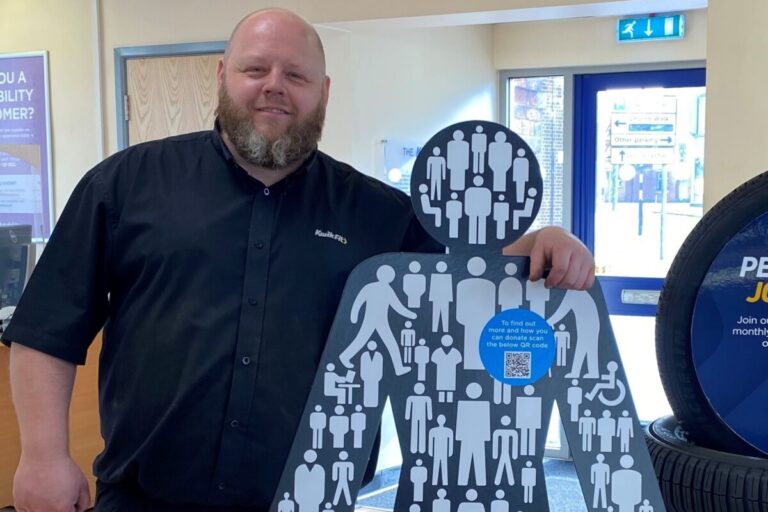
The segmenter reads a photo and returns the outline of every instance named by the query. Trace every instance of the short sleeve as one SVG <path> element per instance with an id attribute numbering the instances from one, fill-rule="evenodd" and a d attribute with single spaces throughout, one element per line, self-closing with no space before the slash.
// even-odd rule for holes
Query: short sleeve
<path id="1" fill-rule="evenodd" d="M 110 208 L 98 166 L 84 176 L 71 195 L 31 276 L 9 325 L 2 337 L 2 342 L 8 345 L 15 342 L 76 364 L 84 364 L 88 347 L 98 331 L 104 324 L 108 311 L 108 261 L 110 240 Z"/>

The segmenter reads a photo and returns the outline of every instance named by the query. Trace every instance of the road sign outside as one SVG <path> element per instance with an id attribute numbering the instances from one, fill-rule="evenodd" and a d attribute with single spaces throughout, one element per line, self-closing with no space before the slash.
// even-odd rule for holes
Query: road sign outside
<path id="1" fill-rule="evenodd" d="M 675 151 L 673 147 L 650 148 L 642 147 L 611 147 L 610 163 L 615 165 L 630 164 L 636 165 L 639 164 L 656 165 L 671 164 L 675 162 Z"/>
<path id="2" fill-rule="evenodd" d="M 632 147 L 641 146 L 662 147 L 673 146 L 676 142 L 676 136 L 674 132 L 646 133 L 636 134 L 632 133 L 624 134 L 611 133 L 611 146 L 628 146 Z"/>
<path id="3" fill-rule="evenodd" d="M 616 34 L 617 41 L 621 43 L 644 41 L 652 41 L 676 39 L 680 39 L 684 37 L 685 31 L 685 19 L 683 14 L 675 14 L 677 15 L 657 16 L 619 19 L 617 23 Z"/>
<path id="4" fill-rule="evenodd" d="M 630 133 L 635 134 L 647 132 L 654 133 L 675 133 L 676 115 L 667 113 L 643 113 L 639 114 L 617 113 L 613 113 L 611 117 L 611 129 L 613 134 L 624 133 Z"/>

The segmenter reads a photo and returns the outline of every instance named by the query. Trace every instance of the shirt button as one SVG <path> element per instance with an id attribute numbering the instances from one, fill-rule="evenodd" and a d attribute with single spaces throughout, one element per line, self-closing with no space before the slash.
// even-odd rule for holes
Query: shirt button
<path id="1" fill-rule="evenodd" d="M 264 247 L 264 243 L 260 241 L 254 244 L 257 249 L 263 249 Z"/>
<path id="2" fill-rule="evenodd" d="M 226 487 L 224 482 L 219 482 L 217 486 L 218 490 L 223 491 Z"/>
<path id="3" fill-rule="evenodd" d="M 239 425 L 239 421 L 235 419 L 230 422 L 230 426 L 233 428 L 237 428 Z"/>
<path id="4" fill-rule="evenodd" d="M 252 297 L 248 299 L 248 303 L 252 306 L 256 306 L 258 304 L 258 300 L 255 298 Z"/>
<path id="5" fill-rule="evenodd" d="M 242 364 L 247 366 L 248 365 L 250 364 L 251 360 L 248 356 L 243 356 L 241 360 Z"/>
<path id="6" fill-rule="evenodd" d="M 270 194 L 270 189 L 268 188 L 264 188 L 263 193 L 265 196 L 269 196 Z"/>

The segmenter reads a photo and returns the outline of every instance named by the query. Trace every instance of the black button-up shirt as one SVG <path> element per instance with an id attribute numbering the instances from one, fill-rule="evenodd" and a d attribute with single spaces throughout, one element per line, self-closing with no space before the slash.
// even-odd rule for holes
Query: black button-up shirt
<path id="1" fill-rule="evenodd" d="M 268 188 L 238 167 L 215 130 L 138 145 L 114 155 L 87 173 L 74 191 L 39 262 L 4 338 L 75 363 L 83 363 L 88 345 L 100 328 L 104 328 L 99 380 L 101 427 L 107 446 L 95 463 L 95 474 L 102 482 L 134 482 L 146 495 L 172 503 L 267 506 L 272 499 L 348 274 L 362 259 L 392 251 L 436 252 L 441 249 L 419 226 L 406 195 L 316 151 L 300 169 Z"/>

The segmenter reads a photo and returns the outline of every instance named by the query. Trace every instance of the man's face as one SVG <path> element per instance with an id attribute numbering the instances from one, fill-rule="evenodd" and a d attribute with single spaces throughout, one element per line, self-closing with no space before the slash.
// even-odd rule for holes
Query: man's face
<path id="1" fill-rule="evenodd" d="M 329 80 L 325 77 L 322 53 L 305 25 L 295 18 L 280 12 L 268 12 L 245 20 L 232 38 L 227 55 L 218 67 L 219 101 L 218 113 L 220 124 L 241 157 L 255 165 L 268 168 L 282 168 L 304 159 L 316 146 L 321 134 L 328 94 Z"/>

